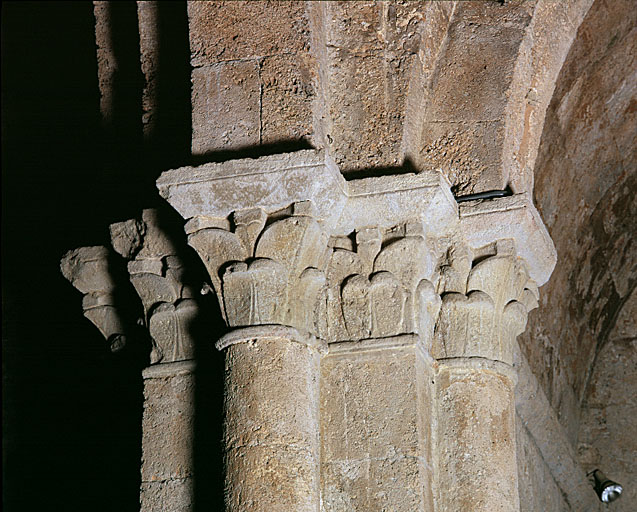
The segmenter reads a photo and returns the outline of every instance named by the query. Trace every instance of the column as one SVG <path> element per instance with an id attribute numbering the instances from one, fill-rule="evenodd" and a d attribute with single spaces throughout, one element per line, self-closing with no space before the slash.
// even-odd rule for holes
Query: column
<path id="1" fill-rule="evenodd" d="M 264 510 L 347 512 L 389 509 L 397 511 L 511 511 L 519 509 L 515 454 L 513 345 L 537 299 L 537 286 L 547 281 L 555 262 L 555 250 L 529 198 L 523 195 L 457 204 L 444 177 L 434 171 L 345 181 L 328 155 L 316 150 L 165 171 L 157 183 L 161 195 L 185 218 L 188 239 L 205 264 L 230 332 L 216 344 L 226 353 L 225 426 L 226 503 L 229 511 Z"/>
<path id="2" fill-rule="evenodd" d="M 143 371 L 144 387 L 144 406 L 142 424 L 142 453 L 140 503 L 142 512 L 180 512 L 192 510 L 194 506 L 194 471 L 195 371 L 195 341 L 197 337 L 196 323 L 200 312 L 195 290 L 184 277 L 186 271 L 180 254 L 184 249 L 171 239 L 165 221 L 156 210 L 148 209 L 142 212 L 141 218 L 112 224 L 110 228 L 112 247 L 126 261 L 130 280 L 142 303 L 144 316 L 138 320 L 148 330 L 151 340 L 150 366 Z"/>
<path id="3" fill-rule="evenodd" d="M 140 321 L 150 334 L 152 345 L 150 360 L 151 365 L 143 371 L 144 398 L 140 503 L 142 512 L 173 512 L 191 510 L 193 505 L 194 368 L 194 338 L 193 323 L 199 310 L 192 288 L 183 283 L 183 268 L 175 246 L 161 229 L 157 212 L 145 209 L 140 219 L 134 219 L 110 225 L 112 247 L 126 260 L 130 279 L 141 300 L 144 314 Z M 62 258 L 61 269 L 65 277 L 84 294 L 83 307 L 85 316 L 100 330 L 113 352 L 121 350 L 126 343 L 130 325 L 124 322 L 122 312 L 117 306 L 114 296 L 116 285 L 110 267 L 116 263 L 111 250 L 100 246 L 80 248 L 69 252 Z"/>
<path id="4" fill-rule="evenodd" d="M 442 297 L 442 305 L 431 354 L 438 360 L 437 391 L 437 511 L 510 511 L 519 510 L 514 419 L 514 385 L 517 375 L 512 363 L 516 337 L 525 329 L 527 312 L 537 306 L 538 287 L 548 281 L 557 260 L 555 248 L 529 196 L 519 194 L 498 199 L 470 201 L 459 205 L 460 225 L 442 263 L 438 289 Z"/>
<path id="5" fill-rule="evenodd" d="M 142 423 L 142 447 L 140 505 L 140 512 L 182 512 L 194 510 L 194 466 L 193 462 L 195 403 L 195 362 L 190 360 L 152 365 L 143 371 L 144 387 L 144 405 Z"/>
<path id="6" fill-rule="evenodd" d="M 228 512 L 317 512 L 319 504 L 319 369 L 324 343 L 316 337 L 319 292 L 324 282 L 323 263 L 328 239 L 316 220 L 310 202 L 298 202 L 282 215 L 272 219 L 260 208 L 234 211 L 228 224 L 222 220 L 188 223 L 187 228 L 189 242 L 205 262 L 227 323 L 233 330 L 217 342 L 217 349 L 225 351 L 224 427 L 225 461 L 225 501 Z"/>
<path id="7" fill-rule="evenodd" d="M 345 181 L 328 155 L 318 151 L 301 152 L 169 170 L 158 179 L 159 192 L 184 217 L 188 243 L 202 260 L 229 330 L 215 345 L 225 354 L 224 427 L 225 502 L 229 512 L 350 512 L 389 509 L 399 512 L 519 511 L 514 414 L 516 372 L 512 362 L 517 335 L 524 330 L 528 311 L 537 305 L 538 287 L 548 280 L 556 261 L 555 249 L 529 197 L 522 195 L 456 204 L 444 178 L 434 171 Z M 126 260 L 129 277 L 144 306 L 141 321 L 152 339 L 150 366 L 143 372 L 145 395 L 141 499 L 142 511 L 189 510 L 193 507 L 193 450 L 195 327 L 201 312 L 194 286 L 189 285 L 183 251 L 174 235 L 169 236 L 155 210 L 145 210 L 140 218 L 111 225 L 112 247 Z M 84 295 L 85 315 L 100 329 L 115 351 L 125 342 L 125 330 L 115 303 L 107 248 L 97 247 L 70 251 L 62 261 L 62 272 Z"/>
<path id="8" fill-rule="evenodd" d="M 431 511 L 433 506 L 431 426 L 432 366 L 428 351 L 440 301 L 430 281 L 435 264 L 435 255 L 427 243 L 423 222 L 412 221 L 387 229 L 375 227 L 359 228 L 353 237 L 334 237 L 327 273 L 326 294 L 326 338 L 331 341 L 321 369 L 322 507 L 325 512 L 384 510 L 400 512 Z"/>
<path id="9" fill-rule="evenodd" d="M 225 374 L 224 433 L 226 478 L 225 482 L 227 511 L 318 511 L 319 489 L 319 409 L 319 347 L 314 338 L 289 327 L 277 326 L 259 326 L 235 330 L 221 340 L 220 347 L 225 347 Z"/>

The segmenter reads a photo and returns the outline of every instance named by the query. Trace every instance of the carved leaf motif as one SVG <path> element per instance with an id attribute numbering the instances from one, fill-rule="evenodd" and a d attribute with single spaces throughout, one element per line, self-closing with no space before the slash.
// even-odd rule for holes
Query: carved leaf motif
<path id="1" fill-rule="evenodd" d="M 351 340 L 356 340 L 369 338 L 372 330 L 372 322 L 370 298 L 370 283 L 368 279 L 361 275 L 355 275 L 346 279 L 341 292 L 341 303 L 346 329 Z"/>
<path id="2" fill-rule="evenodd" d="M 499 311 L 503 310 L 505 304 L 520 297 L 525 285 L 528 281 L 528 275 L 522 265 L 519 264 L 513 256 L 492 256 L 478 263 L 471 271 L 468 278 L 467 291 L 470 292 L 476 290 L 482 291 L 491 297 Z"/>
<path id="3" fill-rule="evenodd" d="M 421 237 L 405 237 L 393 242 L 383 249 L 377 257 L 374 263 L 374 272 L 387 271 L 393 274 L 403 285 L 408 290 L 413 293 L 418 283 L 423 279 L 429 279 L 434 269 L 434 262 L 430 252 L 426 245 L 425 240 Z"/>
<path id="4" fill-rule="evenodd" d="M 288 273 L 286 267 L 276 261 L 265 259 L 259 259 L 252 262 L 249 266 L 242 262 L 231 264 L 226 270 L 223 277 L 223 298 L 229 326 L 241 326 L 271 324 L 285 324 L 287 297 Z"/>
<path id="5" fill-rule="evenodd" d="M 179 299 L 179 290 L 167 279 L 158 275 L 149 273 L 139 273 L 130 275 L 130 279 L 143 304 L 147 316 L 154 304 L 161 303 L 173 303 Z"/>
<path id="6" fill-rule="evenodd" d="M 342 285 L 345 279 L 350 276 L 362 273 L 362 265 L 357 254 L 351 251 L 343 249 L 333 249 L 327 269 L 326 276 L 326 292 L 325 307 L 327 316 L 326 321 L 326 328 L 323 335 L 326 339 L 345 340 L 349 338 L 345 324 L 342 305 L 341 294 Z"/>
<path id="7" fill-rule="evenodd" d="M 207 228 L 190 234 L 188 238 L 188 244 L 194 248 L 204 263 L 218 297 L 222 298 L 222 290 L 220 272 L 222 267 L 229 262 L 244 261 L 248 255 L 238 236 L 234 234 L 224 230 L 216 228 Z M 227 318 L 224 310 L 224 318 Z"/>
<path id="8" fill-rule="evenodd" d="M 433 355 L 437 358 L 477 356 L 498 359 L 498 357 L 493 357 L 493 335 L 497 333 L 494 323 L 494 303 L 488 295 L 480 291 L 474 291 L 467 296 L 456 293 L 449 293 L 443 297 L 441 310 L 433 348 Z"/>
<path id="9" fill-rule="evenodd" d="M 149 331 L 155 345 L 151 354 L 151 365 L 163 360 L 176 361 L 194 358 L 194 343 L 192 329 L 192 324 L 198 313 L 198 308 L 195 301 L 187 299 L 178 302 L 176 305 L 164 303 L 157 307 L 150 318 Z"/>
<path id="10" fill-rule="evenodd" d="M 324 288 L 326 280 L 323 272 L 314 268 L 308 268 L 302 274 L 297 285 L 292 288 L 295 296 L 291 298 L 290 304 L 292 319 L 292 325 L 304 326 L 308 332 L 318 332 L 318 303 L 320 295 Z"/>
<path id="11" fill-rule="evenodd" d="M 356 236 L 356 251 L 360 259 L 363 266 L 363 272 L 368 275 L 372 273 L 373 269 L 373 263 L 381 248 L 382 238 L 379 228 L 364 228 L 357 231 Z"/>
<path id="12" fill-rule="evenodd" d="M 114 352 L 123 347 L 124 333 L 124 326 L 118 313 L 115 307 L 109 305 L 105 305 L 84 310 L 84 316 L 94 324 L 107 341 L 111 342 L 111 350 Z M 119 344 L 117 346 L 113 346 L 112 342 L 117 336 Z"/>
<path id="13" fill-rule="evenodd" d="M 512 361 L 513 357 L 513 344 L 517 336 L 523 333 L 526 327 L 528 312 L 527 307 L 521 303 L 516 301 L 512 301 L 505 306 L 502 316 L 502 329 L 501 346 L 502 360 L 507 361 Z"/>
<path id="14" fill-rule="evenodd" d="M 371 333 L 372 337 L 384 337 L 396 335 L 403 332 L 406 301 L 406 294 L 404 288 L 394 275 L 389 272 L 380 272 L 373 275 L 370 288 L 370 297 L 372 317 L 372 326 Z"/>
<path id="15" fill-rule="evenodd" d="M 452 247 L 449 252 L 448 257 L 448 263 L 441 268 L 441 273 L 438 288 L 440 294 L 453 292 L 465 294 L 467 291 L 467 279 L 471 269 L 472 259 L 468 247 L 463 244 L 459 244 Z"/>
<path id="16" fill-rule="evenodd" d="M 358 255 L 352 251 L 341 249 L 335 249 L 332 253 L 327 272 L 327 282 L 329 287 L 340 287 L 344 280 L 351 275 L 362 274 L 363 269 L 362 264 Z"/>
<path id="17" fill-rule="evenodd" d="M 538 300 L 535 294 L 530 290 L 525 288 L 520 297 L 519 300 L 526 308 L 527 312 L 531 311 L 539 306 Z"/>
<path id="18" fill-rule="evenodd" d="M 265 229 L 257 243 L 255 254 L 256 258 L 268 258 L 280 263 L 288 268 L 292 279 L 298 278 L 305 269 L 311 267 L 317 267 L 327 238 L 323 233 L 316 221 L 310 217 L 300 216 L 294 216 L 277 221 Z"/>
<path id="19" fill-rule="evenodd" d="M 402 332 L 414 332 L 414 312 L 418 310 L 415 301 L 417 284 L 422 280 L 430 277 L 434 269 L 433 259 L 424 239 L 419 236 L 409 236 L 397 240 L 385 247 L 376 258 L 374 265 L 374 271 L 388 271 L 400 281 L 407 293 Z"/>
<path id="20" fill-rule="evenodd" d="M 235 226 L 235 232 L 243 244 L 247 254 L 253 255 L 256 240 L 264 228 L 267 216 L 263 210 L 259 208 L 246 210 L 235 212 L 233 215 Z"/>

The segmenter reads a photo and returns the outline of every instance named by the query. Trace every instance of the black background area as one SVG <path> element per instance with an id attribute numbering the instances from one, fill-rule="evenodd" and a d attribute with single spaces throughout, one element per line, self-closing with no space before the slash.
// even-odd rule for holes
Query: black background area
<path id="1" fill-rule="evenodd" d="M 95 327 L 82 316 L 81 295 L 59 272 L 59 261 L 67 250 L 82 246 L 109 245 L 108 224 L 140 215 L 142 208 L 163 206 L 153 182 L 163 170 L 190 162 L 190 76 L 185 2 L 160 3 L 161 52 L 158 127 L 150 139 L 143 140 L 141 128 L 141 77 L 135 2 L 112 2 L 111 18 L 120 65 L 114 83 L 113 116 L 109 125 L 102 123 L 99 106 L 93 2 L 2 2 L 2 190 L 3 498 L 4 510 L 122 511 L 139 510 L 142 399 L 141 369 L 148 364 L 148 342 L 141 335 L 119 353 L 113 355 Z M 210 389 L 197 391 L 199 402 L 206 402 L 213 415 L 198 417 L 200 450 L 194 460 L 205 483 L 197 492 L 197 509 L 218 504 L 221 475 L 217 448 L 220 396 L 218 359 L 202 365 L 212 371 L 201 382 Z M 121 296 L 130 298 L 132 316 L 140 306 L 131 289 L 123 289 Z"/>

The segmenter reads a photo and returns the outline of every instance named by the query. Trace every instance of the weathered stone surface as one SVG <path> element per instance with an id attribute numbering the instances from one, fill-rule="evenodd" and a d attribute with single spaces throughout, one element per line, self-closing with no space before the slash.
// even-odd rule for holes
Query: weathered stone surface
<path id="1" fill-rule="evenodd" d="M 535 166 L 535 201 L 553 239 L 559 256 L 559 266 L 544 291 L 539 310 L 530 317 L 529 330 L 520 339 L 521 345 L 571 441 L 575 446 L 580 424 L 580 408 L 587 397 L 589 376 L 593 371 L 596 354 L 607 339 L 623 303 L 628 299 L 635 282 L 635 240 L 637 212 L 634 199 L 636 183 L 634 160 L 637 134 L 636 97 L 634 70 L 636 12 L 628 2 L 619 1 L 614 3 L 594 2 L 587 14 L 566 57 L 544 120 L 541 143 Z M 619 442 L 615 458 L 621 457 L 622 449 Z"/>
<path id="2" fill-rule="evenodd" d="M 84 247 L 70 251 L 62 258 L 60 268 L 63 275 L 77 289 L 84 294 L 82 305 L 84 314 L 99 330 L 109 344 L 112 351 L 115 352 L 123 348 L 126 343 L 125 327 L 123 319 L 115 306 L 113 294 L 115 290 L 115 283 L 109 270 L 109 250 L 101 245 L 92 247 Z"/>
<path id="3" fill-rule="evenodd" d="M 257 208 L 263 209 L 266 214 L 274 213 L 300 201 L 312 201 L 318 219 L 327 219 L 338 215 L 345 200 L 345 181 L 336 168 L 326 163 L 324 152 L 305 150 L 299 152 L 268 156 L 257 159 L 241 159 L 217 164 L 211 163 L 196 167 L 186 167 L 164 172 L 157 181 L 160 194 L 186 219 L 201 216 L 223 219 L 228 218 L 232 212 Z M 315 179 L 320 172 L 321 180 Z"/>
<path id="4" fill-rule="evenodd" d="M 538 511 L 553 512 L 561 512 L 570 508 L 561 491 L 555 482 L 552 475 L 535 443 L 533 438 L 526 429 L 518 416 L 516 416 L 516 435 L 518 474 L 518 481 L 520 501 L 520 512 L 534 512 Z M 595 501 L 590 502 L 595 505 Z"/>
<path id="5" fill-rule="evenodd" d="M 417 459 L 397 455 L 391 458 L 352 460 L 327 464 L 323 466 L 323 500 L 322 509 L 326 512 L 341 512 L 377 510 L 408 511 L 427 510 L 422 491 L 424 484 L 424 464 Z"/>
<path id="6" fill-rule="evenodd" d="M 322 300 L 325 306 L 325 320 L 320 325 L 319 333 L 323 338 L 331 341 L 355 340 L 393 336 L 405 333 L 419 333 L 427 340 L 433 331 L 433 324 L 429 321 L 436 318 L 440 300 L 434 292 L 431 282 L 434 270 L 435 256 L 423 236 L 423 225 L 413 222 L 386 230 L 375 228 L 364 228 L 356 232 L 356 252 L 342 247 L 344 239 L 332 238 L 327 269 L 325 294 Z"/>
<path id="7" fill-rule="evenodd" d="M 355 403 L 371 403 L 363 412 L 383 417 L 370 391 L 355 385 L 365 372 L 381 376 L 379 402 L 388 410 L 405 402 L 388 380 L 403 381 L 398 369 L 388 378 L 370 362 L 391 365 L 401 350 L 395 339 L 417 332 L 424 347 L 441 359 L 441 375 L 458 377 L 441 414 L 443 424 L 459 428 L 472 407 L 511 410 L 511 395 L 504 393 L 499 377 L 514 379 L 510 365 L 516 337 L 538 299 L 535 285 L 546 283 L 557 255 L 530 198 L 536 173 L 535 198 L 558 246 L 561 267 L 521 343 L 542 386 L 529 377 L 531 370 L 514 362 L 520 373 L 516 403 L 520 417 L 518 459 L 520 509 L 585 509 L 590 505 L 573 449 L 578 439 L 584 464 L 618 464 L 618 481 L 634 479 L 620 447 L 631 445 L 632 400 L 618 393 L 630 385 L 634 330 L 630 298 L 635 292 L 634 226 L 635 68 L 635 11 L 629 1 L 513 1 L 499 2 L 189 2 L 193 76 L 193 149 L 196 155 L 304 139 L 325 150 L 170 171 L 160 181 L 161 192 L 188 220 L 187 232 L 206 263 L 229 325 L 264 328 L 224 338 L 220 348 L 232 350 L 294 337 L 294 326 L 304 331 L 291 344 L 317 351 L 333 341 L 327 360 L 357 349 L 368 366 L 345 369 L 334 377 Z M 181 268 L 168 251 L 147 250 L 144 223 L 132 221 L 119 225 L 114 248 L 132 263 L 150 332 L 166 361 L 184 358 L 178 335 L 197 311 L 179 288 Z M 413 455 L 376 460 L 350 457 L 325 466 L 326 497 L 333 510 L 417 509 L 416 481 L 425 473 Z M 496 421 L 476 424 L 475 440 L 443 438 L 460 456 L 446 460 L 468 501 L 462 507 L 515 509 L 517 505 L 491 484 L 471 457 L 484 454 L 483 465 L 505 458 L 488 451 L 486 426 Z M 268 478 L 246 484 L 238 476 L 232 484 L 242 493 L 258 488 L 261 500 L 236 501 L 235 507 L 297 507 L 294 474 L 310 477 L 295 461 L 302 452 L 285 445 Z M 86 315 L 107 335 L 118 330 L 105 283 L 89 284 L 102 270 L 66 273 L 84 290 Z M 103 110 L 113 99 L 113 78 L 118 70 L 108 29 L 108 3 L 96 2 L 98 65 Z M 263 469 L 273 447 L 240 446 L 227 459 L 235 474 Z M 148 39 L 153 3 L 138 3 L 142 73 L 152 82 L 155 41 Z M 455 194 L 510 186 L 515 196 L 455 205 L 449 185 Z M 359 428 L 362 441 L 354 447 L 363 451 L 378 437 L 390 447 L 389 433 L 370 420 Z M 339 170 L 380 177 L 342 181 Z M 412 165 L 421 173 L 384 176 L 386 165 L 407 172 Z M 514 250 L 502 259 L 498 246 L 511 239 Z M 153 90 L 146 88 L 141 105 L 147 115 Z M 351 405 L 345 391 L 334 401 L 342 410 Z M 476 450 L 465 461 L 457 442 Z M 281 504 L 271 487 L 292 498 Z M 470 497 L 472 477 L 483 484 Z M 336 445 L 343 440 L 330 430 L 329 437 Z M 387 491 L 371 492 L 390 481 Z M 408 481 L 404 489 L 391 478 Z M 409 440 L 412 431 L 395 434 Z"/>
<path id="8" fill-rule="evenodd" d="M 318 377 L 320 356 L 316 349 L 290 339 L 261 341 L 256 338 L 251 341 L 231 345 L 226 350 L 224 442 L 226 466 L 226 506 L 229 511 L 287 511 L 316 512 L 319 496 L 319 381 Z"/>
<path id="9" fill-rule="evenodd" d="M 453 512 L 461 510 L 506 512 L 519 509 L 516 455 L 513 384 L 509 377 L 492 371 L 442 367 L 439 371 L 436 378 L 438 420 L 437 421 L 438 442 L 437 451 L 439 459 L 437 499 L 441 512 Z"/>
<path id="10" fill-rule="evenodd" d="M 204 228 L 189 234 L 189 244 L 195 248 L 206 266 L 220 301 L 224 317 L 231 327 L 276 324 L 293 326 L 304 332 L 317 333 L 317 321 L 316 308 L 323 282 L 324 259 L 328 238 L 311 214 L 311 205 L 307 203 L 294 203 L 291 216 L 279 219 L 264 228 L 266 217 L 262 210 L 236 213 L 235 233 L 216 228 Z"/>
<path id="11" fill-rule="evenodd" d="M 567 54 L 577 34 L 577 30 L 594 0 L 575 0 L 567 2 L 536 2 L 532 18 L 520 45 L 514 72 L 507 95 L 508 99 L 504 120 L 505 136 L 502 148 L 502 162 L 512 188 L 516 193 L 533 191 L 533 173 L 547 110 L 554 92 L 555 85 Z"/>
<path id="12" fill-rule="evenodd" d="M 239 1 L 223 1 L 219 2 L 189 2 L 188 9 L 191 55 L 191 63 L 195 68 L 223 61 L 245 60 L 274 55 L 286 55 L 300 53 L 307 49 L 309 37 L 305 12 L 305 2 L 298 1 L 282 2 L 271 1 L 261 2 Z"/>
<path id="13" fill-rule="evenodd" d="M 460 291 L 454 290 L 443 294 L 441 312 L 431 355 L 438 359 L 476 357 L 512 364 L 515 339 L 525 329 L 527 312 L 537 306 L 537 288 L 534 282 L 530 280 L 524 263 L 516 257 L 512 241 L 497 241 L 494 254 L 474 263 L 466 278 L 466 286 L 460 281 Z"/>
<path id="14" fill-rule="evenodd" d="M 547 282 L 555 266 L 557 259 L 557 254 L 551 238 L 531 200 L 527 194 L 518 194 L 508 197 L 503 197 L 498 199 L 469 201 L 460 204 L 461 229 L 464 237 L 471 249 L 477 250 L 488 240 L 510 239 L 514 241 L 517 254 L 525 261 L 531 278 L 540 286 Z"/>
<path id="15" fill-rule="evenodd" d="M 188 478 L 183 480 L 172 480 L 152 482 L 143 482 L 141 486 L 141 512 L 183 512 L 193 510 L 194 506 L 194 483 L 192 478 Z"/>
<path id="16" fill-rule="evenodd" d="M 543 492 L 546 487 L 539 484 L 540 481 L 547 481 L 549 490 L 556 484 L 562 499 L 569 510 L 597 511 L 599 501 L 587 479 L 584 468 L 580 465 L 577 455 L 544 392 L 521 351 L 516 346 L 514 362 L 518 377 L 515 393 L 516 409 L 518 420 L 517 432 L 522 431 L 522 438 L 517 439 L 518 448 L 518 473 L 520 477 L 520 493 L 521 511 L 535 503 L 545 501 L 551 497 Z M 555 506 L 555 501 L 551 499 L 551 506 Z M 525 459 L 519 457 L 523 451 Z M 543 464 L 537 464 L 538 457 Z"/>
<path id="17" fill-rule="evenodd" d="M 194 402 L 194 377 L 193 373 L 176 372 L 177 375 L 151 376 L 144 379 L 144 400 L 142 451 L 142 483 L 159 482 L 166 483 L 175 480 L 182 480 L 193 476 Z"/>
<path id="18" fill-rule="evenodd" d="M 422 2 L 316 2 L 309 5 L 312 33 L 312 52 L 317 57 L 319 72 L 319 96 L 315 111 L 315 128 L 318 133 L 317 143 L 326 148 L 344 172 L 375 167 L 402 166 L 402 137 L 407 98 L 413 64 L 421 42 L 421 27 L 429 12 Z"/>
<path id="19" fill-rule="evenodd" d="M 309 33 L 305 2 L 195 2 L 188 4 L 189 30 L 190 39 L 193 89 L 193 130 L 192 149 L 194 154 L 201 155 L 211 151 L 234 150 L 262 144 L 295 143 L 312 137 L 311 120 L 315 83 L 315 65 L 309 53 Z"/>
<path id="20" fill-rule="evenodd" d="M 158 94 L 159 50 L 159 6 L 157 1 L 137 1 L 137 14 L 138 20 L 141 70 L 144 76 L 144 86 L 142 92 L 142 122 L 144 135 L 147 137 L 151 136 L 156 128 L 157 122 Z"/>
<path id="21" fill-rule="evenodd" d="M 637 401 L 634 391 L 637 387 L 637 291 L 633 291 L 630 297 L 624 304 L 618 315 L 617 322 L 607 341 L 597 354 L 593 371 L 590 377 L 588 392 L 582 407 L 578 440 L 578 451 L 582 465 L 587 472 L 599 468 L 611 479 L 623 485 L 624 489 L 621 499 L 611 505 L 615 509 L 622 512 L 630 510 L 637 495 L 637 491 L 631 483 L 635 481 L 634 457 L 637 452 L 637 443 L 634 433 L 637 427 Z"/>
<path id="22" fill-rule="evenodd" d="M 432 508 L 431 441 L 431 371 L 420 350 L 418 336 L 395 338 L 397 343 L 405 338 L 405 345 L 385 346 L 381 340 L 371 340 L 367 343 L 332 344 L 330 353 L 322 362 L 321 369 L 322 511 L 360 511 L 389 509 L 399 511 L 428 510 Z"/>
<path id="23" fill-rule="evenodd" d="M 502 166 L 502 155 L 505 130 L 502 120 L 508 101 L 508 91 L 513 77 L 519 48 L 531 19 L 534 2 L 510 2 L 503 4 L 492 2 L 457 2 L 448 24 L 445 44 L 439 51 L 434 73 L 426 77 L 427 103 L 421 106 L 424 111 L 418 139 L 412 135 L 411 141 L 418 144 L 418 153 L 411 149 L 413 162 L 418 169 L 437 168 L 449 178 L 456 193 L 462 195 L 481 190 L 502 190 L 508 182 L 508 170 Z"/>
<path id="24" fill-rule="evenodd" d="M 261 96 L 261 143 L 266 144 L 278 143 L 285 141 L 297 141 L 310 139 L 313 133 L 312 124 L 312 104 L 315 95 L 314 84 L 315 78 L 314 63 L 307 53 L 297 55 L 279 55 L 263 58 L 260 70 L 260 75 L 262 91 Z"/>
<path id="25" fill-rule="evenodd" d="M 117 70 L 117 63 L 113 49 L 113 44 L 110 33 L 111 17 L 108 1 L 93 1 L 94 13 L 96 25 L 95 36 L 97 63 L 98 84 L 100 92 L 100 110 L 102 117 L 106 122 L 112 119 L 113 111 L 114 91 L 113 84 L 115 71 Z"/>
<path id="26" fill-rule="evenodd" d="M 194 69 L 192 73 L 192 103 L 193 107 L 192 124 L 193 128 L 192 151 L 193 155 L 202 155 L 208 152 L 235 149 L 255 145 L 260 142 L 260 95 L 259 64 L 254 61 L 234 61 L 220 63 Z"/>
<path id="27" fill-rule="evenodd" d="M 119 254 L 128 260 L 128 270 L 130 279 L 142 302 L 144 309 L 143 323 L 148 329 L 153 342 L 153 348 L 150 356 L 151 364 L 184 360 L 193 358 L 195 349 L 193 325 L 199 313 L 199 308 L 193 288 L 183 281 L 185 271 L 176 246 L 162 228 L 158 211 L 146 209 L 142 213 L 141 220 L 134 219 L 110 225 L 112 245 Z"/>

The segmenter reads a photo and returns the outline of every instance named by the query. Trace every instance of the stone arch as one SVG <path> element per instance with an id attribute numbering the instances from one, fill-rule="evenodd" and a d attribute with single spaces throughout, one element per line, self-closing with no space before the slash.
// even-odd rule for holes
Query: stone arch
<path id="1" fill-rule="evenodd" d="M 558 266 L 544 292 L 538 312 L 530 316 L 528 333 L 521 337 L 521 344 L 556 410 L 572 444 L 576 443 L 580 426 L 581 408 L 591 391 L 591 374 L 595 372 L 594 363 L 616 325 L 618 316 L 637 284 L 634 237 L 636 233 L 634 191 L 637 185 L 636 148 L 637 119 L 635 112 L 637 93 L 634 76 L 637 17 L 627 2 L 606 2 L 598 0 L 588 10 L 564 59 L 542 126 L 536 157 L 532 155 L 529 141 L 525 167 L 534 161 L 535 201 L 558 250 Z"/>

